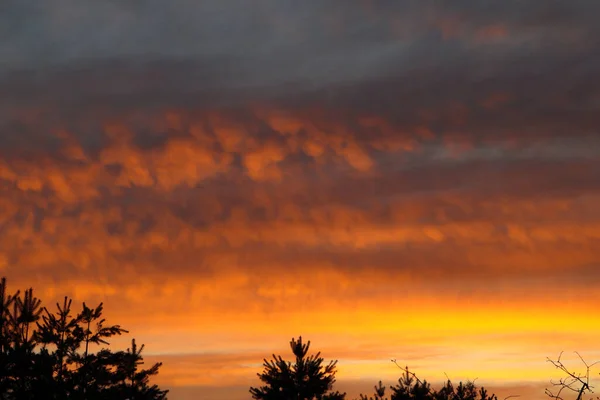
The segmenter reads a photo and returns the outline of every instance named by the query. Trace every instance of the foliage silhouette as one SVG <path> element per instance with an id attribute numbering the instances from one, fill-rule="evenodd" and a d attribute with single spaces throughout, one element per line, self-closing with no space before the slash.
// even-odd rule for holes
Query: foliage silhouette
<path id="1" fill-rule="evenodd" d="M 498 400 L 495 395 L 488 395 L 487 391 L 484 387 L 478 390 L 473 382 L 468 382 L 464 384 L 462 382 L 455 388 L 449 379 L 438 391 L 431 388 L 430 384 L 425 380 L 421 381 L 408 367 L 404 368 L 400 367 L 404 372 L 396 385 L 390 387 L 391 395 L 388 399 L 385 395 L 386 388 L 379 380 L 379 385 L 374 387 L 375 392 L 373 397 L 369 397 L 361 394 L 358 400 Z M 392 362 L 396 363 L 394 359 Z"/>
<path id="2" fill-rule="evenodd" d="M 156 363 L 147 369 L 142 369 L 144 345 L 138 346 L 134 338 L 126 351 L 113 351 L 105 347 L 111 338 L 129 332 L 118 325 L 107 325 L 102 315 L 104 306 L 88 307 L 84 302 L 79 313 L 72 312 L 72 300 L 65 296 L 62 303 L 56 303 L 56 312 L 51 312 L 35 297 L 31 288 L 11 294 L 7 291 L 6 278 L 0 278 L 0 400 L 60 400 L 64 399 L 85 400 L 165 400 L 168 392 L 149 382 L 158 372 L 163 363 Z M 346 393 L 332 390 L 335 379 L 337 360 L 325 364 L 320 352 L 309 356 L 310 341 L 304 344 L 300 336 L 297 341 L 293 337 L 289 345 L 296 359 L 293 363 L 273 354 L 273 360 L 264 360 L 264 370 L 258 376 L 264 385 L 258 388 L 250 387 L 252 398 L 258 400 L 346 400 Z M 434 390 L 426 380 L 422 381 L 406 367 L 401 367 L 392 360 L 403 372 L 397 383 L 389 387 L 389 398 L 381 381 L 374 388 L 374 396 L 360 395 L 359 400 L 498 400 L 495 394 L 489 395 L 484 387 L 478 389 L 473 382 L 460 383 L 455 387 L 449 379 L 439 390 Z M 596 363 L 589 364 L 576 352 L 586 369 L 585 374 L 572 372 L 561 361 L 562 352 L 557 360 L 547 359 L 553 366 L 565 373 L 566 377 L 552 384 L 555 390 L 546 389 L 546 394 L 552 399 L 563 400 L 562 392 L 572 392 L 580 400 L 588 393 L 593 393 L 590 381 L 590 370 Z M 90 344 L 101 348 L 95 352 L 91 351 Z"/>
<path id="3" fill-rule="evenodd" d="M 295 363 L 283 360 L 281 356 L 273 356 L 273 360 L 269 361 L 264 359 L 264 369 L 262 373 L 256 374 L 265 385 L 259 388 L 250 387 L 250 391 L 253 399 L 261 400 L 344 400 L 346 393 L 332 392 L 332 387 L 335 382 L 335 377 L 337 360 L 324 365 L 320 352 L 314 355 L 307 356 L 310 345 L 310 341 L 304 344 L 300 335 L 297 342 L 293 337 L 289 345 L 295 357 Z"/>
<path id="4" fill-rule="evenodd" d="M 100 346 L 109 345 L 108 340 L 114 336 L 129 332 L 117 325 L 106 325 L 102 316 L 103 304 L 91 309 L 84 302 L 80 313 L 72 313 L 72 300 L 65 297 L 62 304 L 56 303 L 57 310 L 53 313 L 41 305 L 41 301 L 33 296 L 33 289 L 28 289 L 23 294 L 19 291 L 12 295 L 7 292 L 6 279 L 2 278 L 0 282 L 0 399 L 7 400 L 67 399 L 88 400 L 126 399 L 131 400 L 164 400 L 168 391 L 159 390 L 158 386 L 149 384 L 150 378 L 158 373 L 161 363 L 157 363 L 147 370 L 138 368 L 143 364 L 142 350 L 144 346 L 137 347 L 134 338 L 130 349 L 114 352 L 107 348 L 102 348 L 95 353 L 90 351 L 90 344 Z"/>

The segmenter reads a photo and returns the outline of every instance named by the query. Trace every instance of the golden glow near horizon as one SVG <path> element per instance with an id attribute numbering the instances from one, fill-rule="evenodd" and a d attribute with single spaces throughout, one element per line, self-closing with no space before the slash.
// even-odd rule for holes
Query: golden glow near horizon
<path id="1" fill-rule="evenodd" d="M 328 359 L 339 359 L 338 385 L 352 394 L 369 393 L 379 379 L 392 384 L 400 373 L 392 358 L 434 384 L 466 378 L 526 399 L 544 399 L 544 387 L 557 372 L 546 360 L 564 351 L 574 369 L 580 368 L 574 350 L 590 361 L 600 360 L 600 142 L 598 112 L 597 62 L 598 10 L 592 2 L 549 4 L 547 13 L 533 3 L 472 8 L 452 1 L 434 7 L 398 2 L 300 2 L 292 4 L 263 0 L 247 12 L 220 2 L 181 1 L 168 12 L 67 0 L 74 13 L 41 12 L 14 29 L 15 46 L 0 45 L 0 272 L 13 290 L 32 287 L 47 306 L 66 295 L 89 304 L 104 302 L 107 320 L 132 331 L 113 344 L 126 347 L 132 335 L 146 347 L 147 358 L 165 362 L 157 381 L 173 392 L 173 399 L 245 400 L 264 359 L 274 353 L 289 357 L 288 340 L 301 335 Z M 164 17 L 176 25 L 194 19 L 185 30 L 161 29 L 155 23 Z M 41 43 L 27 48 L 32 31 Z"/>

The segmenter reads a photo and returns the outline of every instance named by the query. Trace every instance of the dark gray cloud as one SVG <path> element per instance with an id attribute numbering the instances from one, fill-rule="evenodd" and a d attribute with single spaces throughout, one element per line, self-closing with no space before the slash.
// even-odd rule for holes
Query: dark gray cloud
<path id="1" fill-rule="evenodd" d="M 104 2 L 61 0 L 43 1 L 5 1 L 1 15 L 0 68 L 4 76 L 0 86 L 13 97 L 69 99 L 73 102 L 89 101 L 88 96 L 100 101 L 139 101 L 186 102 L 212 99 L 216 103 L 279 97 L 291 100 L 306 92 L 340 104 L 357 101 L 364 105 L 364 96 L 372 97 L 372 103 L 381 107 L 392 100 L 431 104 L 432 90 L 441 101 L 451 95 L 468 100 L 486 90 L 530 88 L 547 89 L 549 83 L 561 92 L 572 89 L 585 96 L 586 88 L 581 81 L 590 82 L 597 69 L 598 57 L 592 57 L 598 44 L 596 23 L 591 16 L 597 14 L 599 6 L 593 1 L 558 2 L 446 3 L 401 1 L 371 3 L 367 1 L 289 2 L 262 0 L 250 3 L 240 0 L 196 2 L 189 0 Z"/>
<path id="2" fill-rule="evenodd" d="M 456 3 L 393 1 L 376 2 L 360 1 L 299 2 L 230 0 L 198 2 L 183 0 L 169 2 L 147 1 L 103 2 L 60 0 L 44 1 L 4 1 L 0 15 L 0 129 L 0 146 L 7 154 L 32 157 L 40 151 L 54 152 L 63 142 L 55 137 L 54 129 L 68 129 L 92 156 L 108 142 L 103 133 L 103 122 L 138 113 L 149 115 L 169 109 L 228 109 L 232 118 L 245 123 L 248 105 L 265 104 L 282 109 L 301 110 L 309 107 L 324 110 L 321 119 L 339 119 L 358 142 L 368 143 L 382 132 L 356 125 L 356 114 L 376 115 L 385 118 L 398 137 L 413 137 L 416 130 L 427 129 L 438 139 L 454 142 L 458 133 L 474 146 L 517 140 L 530 146 L 550 138 L 589 137 L 597 135 L 600 82 L 599 31 L 593 19 L 600 7 L 594 1 L 551 1 L 484 3 L 471 1 Z M 135 141 L 141 148 L 164 145 L 172 132 L 134 122 Z M 263 129 L 259 134 L 277 138 L 278 134 Z"/>

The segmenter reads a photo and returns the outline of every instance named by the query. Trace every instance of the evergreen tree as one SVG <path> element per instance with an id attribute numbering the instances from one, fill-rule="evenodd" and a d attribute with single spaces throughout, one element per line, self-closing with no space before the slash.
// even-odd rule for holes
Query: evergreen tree
<path id="1" fill-rule="evenodd" d="M 398 384 L 390 388 L 392 392 L 391 400 L 433 400 L 430 384 L 425 381 L 421 381 L 409 371 L 408 367 L 406 367 L 404 375 L 398 380 Z"/>
<path id="2" fill-rule="evenodd" d="M 40 301 L 34 297 L 32 289 L 26 290 L 22 298 L 20 291 L 13 295 L 7 295 L 5 277 L 0 282 L 0 297 L 2 318 L 1 327 L 1 346 L 0 363 L 2 370 L 0 378 L 0 388 L 4 396 L 10 396 L 21 399 L 29 399 L 34 386 L 40 372 L 38 367 L 41 363 L 38 355 L 34 354 L 35 342 L 33 338 L 33 324 L 38 320 L 41 312 Z"/>
<path id="3" fill-rule="evenodd" d="M 0 283 L 0 400 L 42 400 L 50 399 L 101 400 L 123 399 L 136 400 L 165 400 L 167 392 L 149 384 L 150 377 L 157 374 L 162 363 L 157 363 L 147 370 L 137 368 L 144 362 L 141 353 L 143 346 L 138 349 L 133 340 L 131 350 L 114 352 L 105 347 L 94 353 L 90 351 L 90 344 L 100 346 L 109 345 L 109 338 L 128 332 L 117 325 L 107 326 L 102 316 L 103 304 L 91 309 L 84 302 L 81 313 L 73 314 L 71 308 L 73 301 L 65 297 L 62 305 L 57 303 L 57 311 L 53 313 L 41 307 L 41 301 L 33 296 L 33 290 L 29 289 L 21 296 L 20 291 L 10 296 L 6 288 L 6 278 L 1 278 Z"/>
<path id="4" fill-rule="evenodd" d="M 498 400 L 495 395 L 488 395 L 487 390 L 483 388 L 478 389 L 473 382 L 461 383 L 455 388 L 450 379 L 437 391 L 433 389 L 427 381 L 418 379 L 416 375 L 407 368 L 400 367 L 404 372 L 396 385 L 390 387 L 391 393 L 389 400 Z M 380 380 L 379 386 L 375 386 L 375 393 L 374 397 L 368 397 L 362 394 L 360 395 L 359 400 L 388 400 L 385 396 L 385 388 Z"/>
<path id="5" fill-rule="evenodd" d="M 374 397 L 369 397 L 365 395 L 361 394 L 360 395 L 359 400 L 386 400 L 388 399 L 384 398 L 385 395 L 385 391 L 386 387 L 382 385 L 382 381 L 379 381 L 378 386 L 374 386 L 374 390 L 375 392 Z"/>
<path id="6" fill-rule="evenodd" d="M 122 361 L 119 365 L 117 373 L 122 377 L 123 383 L 121 386 L 122 398 L 132 400 L 149 400 L 153 399 L 160 400 L 165 399 L 167 392 L 159 389 L 157 385 L 148 386 L 150 377 L 157 374 L 162 363 L 155 363 L 150 369 L 138 369 L 138 367 L 144 363 L 141 354 L 144 348 L 143 343 L 139 350 L 133 338 L 131 348 L 128 348 L 126 352 L 121 352 Z"/>
<path id="7" fill-rule="evenodd" d="M 331 392 L 335 379 L 337 361 L 331 361 L 328 365 L 323 365 L 324 358 L 320 357 L 320 352 L 314 355 L 307 356 L 310 345 L 310 340 L 305 345 L 300 336 L 297 342 L 293 337 L 289 345 L 295 357 L 295 363 L 283 360 L 281 356 L 273 356 L 273 360 L 268 361 L 264 358 L 264 372 L 257 374 L 264 385 L 259 388 L 250 387 L 250 391 L 253 399 L 260 400 L 345 400 L 345 393 Z"/>

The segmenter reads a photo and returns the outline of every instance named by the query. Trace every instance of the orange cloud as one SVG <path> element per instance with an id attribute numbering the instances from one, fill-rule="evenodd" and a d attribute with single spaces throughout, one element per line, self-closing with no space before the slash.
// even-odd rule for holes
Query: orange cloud
<path id="1" fill-rule="evenodd" d="M 516 135 L 482 139 L 471 131 L 477 108 L 462 102 L 443 103 L 441 112 L 410 124 L 375 114 L 346 116 L 340 111 L 258 108 L 245 112 L 166 110 L 150 115 L 113 117 L 91 123 L 99 136 L 92 139 L 76 129 L 55 129 L 56 145 L 32 157 L 8 152 L 0 160 L 0 228 L 0 269 L 14 287 L 34 286 L 47 305 L 67 294 L 79 302 L 105 302 L 108 320 L 121 324 L 147 345 L 150 358 L 166 362 L 160 382 L 170 387 L 211 387 L 251 382 L 262 358 L 286 349 L 286 338 L 302 334 L 314 340 L 315 346 L 340 362 L 340 384 L 362 378 L 391 379 L 399 373 L 387 360 L 401 358 L 442 381 L 440 370 L 461 378 L 478 376 L 492 383 L 541 380 L 548 375 L 543 360 L 557 352 L 556 343 L 593 354 L 595 337 L 569 322 L 584 317 L 590 333 L 600 326 L 593 309 L 599 298 L 589 287 L 599 280 L 597 245 L 600 239 L 599 195 L 594 167 L 598 157 L 556 159 L 556 142 L 540 137 L 534 154 L 526 142 L 507 148 Z M 491 113 L 500 112 L 510 96 L 490 95 L 481 104 Z M 574 145 L 573 154 L 584 151 Z"/>
<path id="2" fill-rule="evenodd" d="M 497 41 L 506 38 L 508 35 L 508 31 L 507 27 L 501 24 L 492 24 L 494 25 L 485 26 L 478 29 L 475 34 L 475 41 L 480 42 L 484 42 Z"/>

